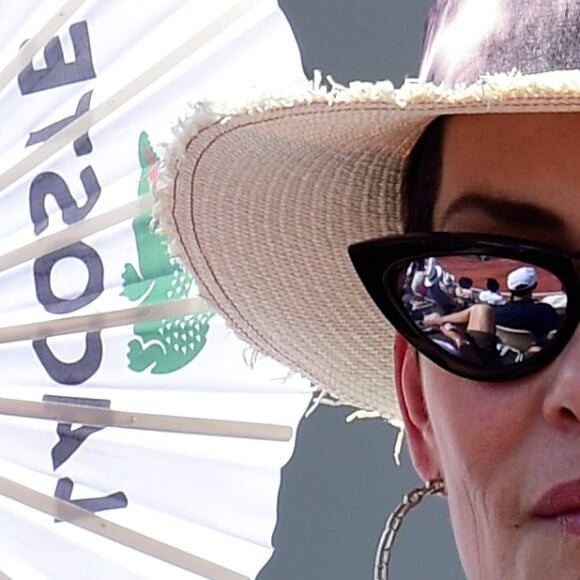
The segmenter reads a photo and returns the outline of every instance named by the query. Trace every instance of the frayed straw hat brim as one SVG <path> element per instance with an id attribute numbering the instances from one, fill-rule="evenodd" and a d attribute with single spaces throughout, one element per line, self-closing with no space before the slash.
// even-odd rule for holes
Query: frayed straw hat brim
<path id="1" fill-rule="evenodd" d="M 393 376 L 393 331 L 366 294 L 347 256 L 348 244 L 401 232 L 400 207 L 401 187 L 407 155 L 428 123 L 439 115 L 532 112 L 580 112 L 580 72 L 568 71 L 525 76 L 502 74 L 485 78 L 474 85 L 452 90 L 410 81 L 396 91 L 389 82 L 325 89 L 318 83 L 299 94 L 262 99 L 240 106 L 198 104 L 191 117 L 176 127 L 176 141 L 167 150 L 163 171 L 156 186 L 156 214 L 161 230 L 169 235 L 171 249 L 194 274 L 202 295 L 220 310 L 233 329 L 260 351 L 298 371 L 339 401 L 377 414 L 400 426 Z"/>

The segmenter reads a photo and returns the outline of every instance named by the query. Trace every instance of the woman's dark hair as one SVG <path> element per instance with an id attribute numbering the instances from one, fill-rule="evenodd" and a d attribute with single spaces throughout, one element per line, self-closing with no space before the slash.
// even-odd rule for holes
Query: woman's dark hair
<path id="1" fill-rule="evenodd" d="M 499 282 L 494 278 L 488 278 L 486 284 L 487 289 L 493 292 L 497 292 L 499 289 Z"/>
<path id="2" fill-rule="evenodd" d="M 401 213 L 405 233 L 432 231 L 433 223 L 433 210 L 440 185 L 443 151 L 443 139 L 446 116 L 439 116 L 428 125 L 410 153 L 403 182 Z"/>

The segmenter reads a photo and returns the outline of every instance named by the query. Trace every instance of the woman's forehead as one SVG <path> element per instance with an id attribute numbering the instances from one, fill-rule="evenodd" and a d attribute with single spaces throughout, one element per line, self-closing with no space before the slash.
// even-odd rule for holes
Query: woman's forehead
<path id="1" fill-rule="evenodd" d="M 486 158 L 490 157 L 513 164 L 513 154 L 539 155 L 540 159 L 549 162 L 561 158 L 562 151 L 552 151 L 552 144 L 580 147 L 578 143 L 578 128 L 580 128 L 580 113 L 518 113 L 457 115 L 447 117 L 444 144 L 446 153 L 473 152 L 485 153 Z M 519 145 L 517 151 L 510 151 L 508 148 L 515 144 Z M 512 155 L 502 156 L 508 151 Z"/>
<path id="2" fill-rule="evenodd" d="M 441 183 L 434 214 L 435 229 L 457 229 L 475 231 L 504 230 L 507 223 L 519 228 L 518 232 L 560 229 L 562 235 L 568 237 L 580 222 L 580 149 L 580 113 L 560 113 L 556 114 L 537 114 L 469 115 L 450 117 L 446 123 L 443 144 Z M 575 247 L 580 247 L 580 235 L 574 241 Z"/>

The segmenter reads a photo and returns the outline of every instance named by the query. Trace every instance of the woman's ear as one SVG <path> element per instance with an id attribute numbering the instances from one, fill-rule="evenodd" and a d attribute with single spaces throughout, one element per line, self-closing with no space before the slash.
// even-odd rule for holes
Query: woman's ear
<path id="1" fill-rule="evenodd" d="M 403 338 L 397 334 L 395 341 L 395 372 L 397 395 L 409 443 L 411 457 L 416 470 L 425 481 L 443 476 L 437 447 L 428 410 L 425 401 L 423 386 L 418 357 L 414 348 Z"/>

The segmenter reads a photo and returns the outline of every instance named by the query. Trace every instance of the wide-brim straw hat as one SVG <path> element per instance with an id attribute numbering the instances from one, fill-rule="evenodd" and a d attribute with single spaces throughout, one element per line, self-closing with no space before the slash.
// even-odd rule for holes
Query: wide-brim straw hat
<path id="1" fill-rule="evenodd" d="M 442 0 L 433 5 L 427 22 L 420 76 L 395 89 L 390 82 L 353 83 L 348 87 L 323 85 L 318 78 L 305 89 L 242 104 L 202 103 L 176 129 L 176 142 L 168 149 L 157 187 L 157 216 L 162 230 L 169 234 L 171 249 L 194 274 L 202 295 L 219 309 L 232 328 L 256 348 L 309 378 L 317 388 L 343 403 L 372 412 L 400 425 L 394 382 L 393 357 L 394 332 L 364 290 L 350 262 L 346 247 L 355 242 L 400 233 L 402 184 L 409 153 L 426 126 L 440 115 L 560 112 L 580 111 L 580 1 L 536 0 Z"/>

